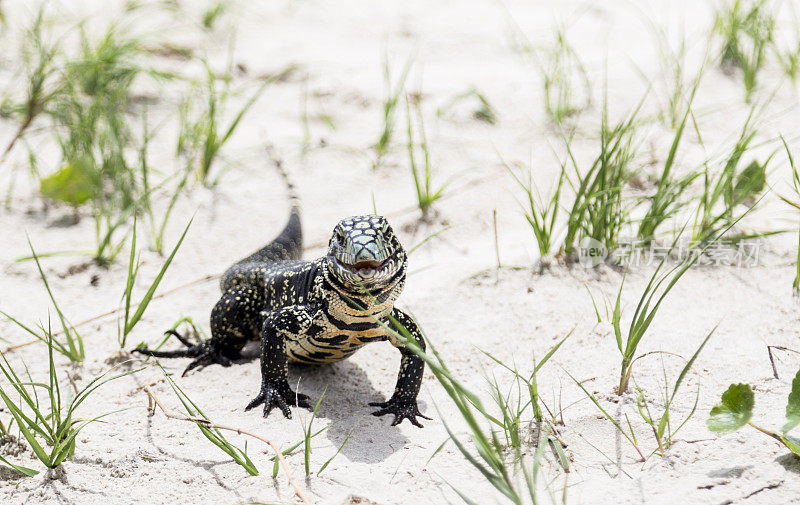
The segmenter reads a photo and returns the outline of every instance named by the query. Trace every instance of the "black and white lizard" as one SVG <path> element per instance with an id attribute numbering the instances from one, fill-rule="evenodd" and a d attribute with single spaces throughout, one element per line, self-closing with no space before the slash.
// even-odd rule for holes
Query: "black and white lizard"
<path id="1" fill-rule="evenodd" d="M 287 178 L 292 204 L 288 223 L 278 237 L 266 246 L 231 266 L 221 277 L 222 296 L 211 312 L 211 338 L 196 345 L 171 331 L 188 348 L 174 351 L 161 351 L 138 348 L 136 352 L 155 357 L 194 357 L 183 374 L 196 367 L 216 363 L 228 367 L 249 340 L 260 340 L 262 382 L 259 394 L 247 405 L 246 411 L 263 403 L 265 418 L 276 405 L 287 418 L 291 418 L 290 405 L 310 408 L 309 397 L 292 391 L 287 380 L 287 363 L 324 364 L 343 360 L 368 343 L 387 340 L 401 352 L 401 363 L 394 393 L 388 401 L 369 404 L 380 408 L 373 415 L 394 414 L 393 426 L 407 419 L 416 426 L 421 427 L 417 417 L 430 419 L 419 412 L 416 398 L 420 389 L 425 363 L 397 338 L 396 333 L 410 335 L 424 351 L 425 343 L 414 319 L 393 305 L 404 287 L 407 269 L 407 254 L 384 216 L 369 215 L 346 218 L 337 223 L 329 243 L 327 256 L 311 261 L 301 261 L 302 241 L 299 201 Z"/>

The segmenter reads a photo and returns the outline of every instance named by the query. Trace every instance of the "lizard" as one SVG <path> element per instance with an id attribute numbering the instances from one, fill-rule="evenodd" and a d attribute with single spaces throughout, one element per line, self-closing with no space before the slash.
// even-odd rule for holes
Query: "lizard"
<path id="1" fill-rule="evenodd" d="M 393 414 L 392 427 L 407 419 L 416 427 L 423 427 L 417 418 L 430 419 L 420 413 L 417 402 L 424 371 L 424 361 L 403 343 L 397 335 L 413 338 L 420 349 L 425 350 L 425 343 L 420 328 L 411 316 L 393 305 L 404 287 L 408 267 L 406 252 L 386 219 L 375 214 L 343 218 L 334 228 L 325 256 L 309 261 L 301 259 L 303 239 L 299 198 L 281 163 L 275 162 L 287 186 L 291 203 L 290 218 L 277 238 L 259 250 L 233 264 L 221 277 L 220 285 L 222 296 L 212 309 L 210 317 L 211 337 L 195 345 L 174 330 L 169 330 L 186 348 L 172 351 L 152 350 L 140 345 L 135 351 L 145 355 L 165 358 L 194 357 L 182 375 L 195 368 L 217 363 L 228 368 L 240 355 L 248 341 L 260 340 L 261 387 L 256 397 L 246 405 L 245 411 L 262 404 L 265 418 L 277 406 L 286 418 L 291 418 L 291 406 L 311 408 L 309 396 L 294 392 L 288 382 L 288 363 L 319 365 L 343 360 L 368 343 L 388 341 L 401 352 L 401 362 L 394 392 L 387 401 L 368 404 L 379 409 L 372 413 L 377 416 Z"/>

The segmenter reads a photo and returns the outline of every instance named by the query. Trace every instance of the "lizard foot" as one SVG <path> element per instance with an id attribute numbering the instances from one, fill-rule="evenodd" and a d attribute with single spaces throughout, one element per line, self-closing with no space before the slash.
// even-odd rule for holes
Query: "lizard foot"
<path id="1" fill-rule="evenodd" d="M 380 408 L 372 414 L 376 416 L 382 416 L 388 414 L 393 414 L 394 418 L 391 424 L 393 426 L 400 424 L 404 419 L 408 419 L 413 425 L 421 428 L 424 426 L 417 420 L 417 416 L 430 421 L 432 419 L 420 413 L 415 399 L 403 401 L 404 400 L 397 400 L 394 396 L 385 402 L 372 402 L 368 405 Z"/>
<path id="2" fill-rule="evenodd" d="M 224 354 L 220 347 L 215 342 L 207 341 L 193 347 L 199 347 L 199 353 L 195 360 L 190 363 L 183 372 L 181 376 L 186 376 L 193 368 L 204 367 L 213 364 L 218 364 L 224 367 L 230 367 L 232 364 L 232 360 Z"/>
<path id="3" fill-rule="evenodd" d="M 231 366 L 232 360 L 238 357 L 223 349 L 215 340 L 208 340 L 197 344 L 193 344 L 173 330 L 169 330 L 165 333 L 175 336 L 180 342 L 186 346 L 186 349 L 171 351 L 163 351 L 151 350 L 144 346 L 135 349 L 132 351 L 149 356 L 169 358 L 184 357 L 191 357 L 196 358 L 186 368 L 181 376 L 186 376 L 188 372 L 198 367 L 204 367 L 211 364 L 219 364 L 225 367 Z"/>
<path id="4" fill-rule="evenodd" d="M 259 394 L 246 406 L 245 411 L 249 410 L 260 404 L 264 404 L 263 414 L 264 418 L 268 416 L 273 407 L 278 406 L 285 417 L 291 420 L 292 416 L 289 406 L 297 406 L 311 410 L 310 400 L 309 396 L 292 391 L 287 381 L 276 383 L 269 381 L 263 383 Z"/>

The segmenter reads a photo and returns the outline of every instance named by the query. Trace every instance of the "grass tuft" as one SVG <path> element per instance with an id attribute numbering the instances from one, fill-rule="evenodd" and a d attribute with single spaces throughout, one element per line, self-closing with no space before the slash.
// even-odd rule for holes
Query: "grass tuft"
<path id="1" fill-rule="evenodd" d="M 423 118 L 420 104 L 406 96 L 407 130 L 408 139 L 407 148 L 409 163 L 413 178 L 418 207 L 421 211 L 423 220 L 428 218 L 431 207 L 442 195 L 447 186 L 447 182 L 437 186 L 433 186 L 433 170 L 429 148 L 425 132 Z M 415 153 L 418 148 L 422 154 L 423 167 L 418 166 L 418 158 Z M 418 142 L 415 142 L 413 118 L 416 118 L 416 125 Z M 414 115 L 410 112 L 413 107 Z"/>
<path id="2" fill-rule="evenodd" d="M 763 163 L 753 160 L 742 169 L 741 164 L 755 137 L 757 131 L 754 125 L 755 117 L 755 107 L 750 113 L 736 141 L 724 159 L 724 163 L 719 170 L 713 171 L 708 163 L 704 163 L 703 180 L 703 192 L 696 211 L 693 228 L 693 240 L 702 243 L 707 242 L 711 237 L 719 235 L 722 230 L 727 230 L 745 214 L 751 211 L 757 203 L 756 199 L 766 186 L 766 168 L 775 152 Z M 745 209 L 739 211 L 741 205 Z"/>
<path id="3" fill-rule="evenodd" d="M 557 455 L 563 454 L 563 444 L 558 440 L 555 415 L 547 406 L 540 397 L 537 373 L 549 360 L 570 336 L 571 332 L 556 344 L 538 361 L 534 357 L 532 361 L 532 371 L 526 375 L 521 374 L 516 364 L 510 365 L 503 362 L 488 352 L 482 351 L 491 359 L 513 375 L 514 379 L 509 388 L 509 393 L 503 393 L 503 388 L 496 378 L 489 381 L 491 396 L 501 414 L 501 417 L 491 416 L 486 418 L 502 430 L 506 440 L 506 445 L 512 449 L 519 450 L 523 449 L 522 429 L 526 424 L 531 426 L 531 430 L 539 439 L 543 434 L 546 441 L 552 445 Z M 558 457 L 565 471 L 569 470 L 568 459 Z M 546 419 L 542 407 L 550 413 L 552 419 Z M 527 421 L 523 418 L 527 415 L 532 416 Z M 513 388 L 516 393 L 512 397 Z"/>
<path id="4" fill-rule="evenodd" d="M 85 203 L 91 204 L 96 234 L 95 260 L 100 264 L 108 264 L 114 260 L 124 241 L 115 241 L 115 234 L 131 215 L 136 205 L 146 198 L 147 192 L 136 169 L 137 161 L 129 152 L 134 143 L 134 137 L 129 127 L 128 109 L 131 103 L 131 86 L 138 75 L 151 72 L 138 63 L 142 53 L 138 40 L 120 35 L 121 28 L 112 25 L 101 39 L 91 41 L 82 27 L 80 56 L 66 62 L 61 73 L 62 90 L 53 101 L 50 114 L 54 121 L 62 160 L 60 169 L 40 181 L 40 191 L 47 197 L 76 207 Z"/>
<path id="5" fill-rule="evenodd" d="M 734 0 L 730 2 L 724 2 L 716 9 L 713 33 L 722 41 L 722 47 L 720 55 L 720 62 L 723 67 L 740 69 L 742 73 L 746 99 L 749 104 L 756 87 L 758 74 L 763 67 L 766 60 L 767 51 L 774 41 L 773 35 L 775 22 L 774 15 L 771 11 L 767 0 Z"/>
<path id="6" fill-rule="evenodd" d="M 674 134 L 669 151 L 659 178 L 655 194 L 648 198 L 649 204 L 646 213 L 639 222 L 637 235 L 645 247 L 649 245 L 656 236 L 658 230 L 661 225 L 676 214 L 685 204 L 680 198 L 686 191 L 691 183 L 700 175 L 696 172 L 692 172 L 682 177 L 674 177 L 672 171 L 687 121 L 691 113 L 691 108 L 699 80 L 697 80 L 686 105 L 686 109 Z"/>
<path id="7" fill-rule="evenodd" d="M 622 279 L 613 310 L 612 321 L 617 345 L 622 358 L 619 383 L 616 394 L 621 395 L 627 391 L 636 357 L 637 349 L 665 298 L 680 279 L 689 269 L 741 219 L 747 214 L 749 210 L 727 223 L 726 227 L 720 229 L 712 236 L 708 236 L 700 243 L 700 247 L 690 248 L 686 257 L 681 261 L 669 269 L 664 268 L 670 255 L 674 250 L 682 233 L 677 234 L 671 246 L 658 265 L 641 295 L 628 330 L 623 339 L 621 324 L 621 295 L 625 277 Z"/>
<path id="8" fill-rule="evenodd" d="M 72 363 L 81 363 L 85 358 L 85 351 L 83 341 L 81 336 L 63 313 L 60 308 L 51 289 L 48 281 L 39 261 L 39 256 L 38 256 L 29 240 L 28 241 L 32 255 L 43 283 L 60 322 L 62 329 L 61 333 L 64 337 L 64 342 L 57 340 L 51 332 L 49 319 L 47 328 L 42 324 L 38 324 L 38 331 L 32 329 L 1 310 L 0 313 L 6 317 L 22 329 L 34 337 L 46 343 L 50 348 L 55 350 L 69 359 Z"/>
<path id="9" fill-rule="evenodd" d="M 48 383 L 34 382 L 29 375 L 28 380 L 21 379 L 5 357 L 1 354 L 0 370 L 9 384 L 10 389 L 0 388 L 0 397 L 16 423 L 17 428 L 32 450 L 37 459 L 48 468 L 57 468 L 65 459 L 73 457 L 79 432 L 89 424 L 113 413 L 111 412 L 88 419 L 75 418 L 75 411 L 98 388 L 108 382 L 139 371 L 133 370 L 106 377 L 113 369 L 107 371 L 93 379 L 73 395 L 65 394 L 63 399 L 53 358 L 54 340 L 48 327 L 47 334 L 49 373 Z M 37 472 L 21 467 L 14 467 L 27 475 L 32 475 Z M 46 392 L 46 400 L 41 403 L 38 392 Z M 19 399 L 16 403 L 11 396 L 15 396 Z"/>
<path id="10" fill-rule="evenodd" d="M 180 115 L 181 130 L 177 146 L 177 152 L 188 157 L 189 164 L 197 163 L 197 179 L 207 186 L 213 186 L 219 181 L 211 178 L 212 168 L 223 147 L 230 139 L 246 114 L 273 80 L 269 78 L 251 94 L 226 126 L 221 125 L 228 102 L 233 95 L 230 85 L 232 77 L 230 67 L 220 78 L 204 60 L 206 74 L 205 87 L 202 91 L 206 99 L 205 107 L 196 111 L 189 99 L 182 104 Z"/>
<path id="11" fill-rule="evenodd" d="M 796 166 L 790 149 L 784 137 L 780 136 L 781 140 L 787 156 L 792 172 L 792 186 L 795 193 L 800 198 L 800 175 Z M 795 295 L 800 295 L 800 229 L 798 232 L 798 244 L 795 276 L 792 285 L 793 291 Z M 780 198 L 797 209 L 800 209 L 800 202 L 794 202 L 784 197 L 779 195 Z"/>
<path id="12" fill-rule="evenodd" d="M 379 166 L 382 158 L 388 151 L 390 147 L 396 125 L 396 119 L 397 109 L 401 97 L 405 95 L 405 84 L 413 63 L 413 59 L 410 56 L 396 80 L 393 84 L 390 66 L 387 54 L 384 58 L 383 66 L 384 70 L 385 92 L 385 96 L 382 109 L 383 113 L 383 125 L 381 134 L 376 143 L 372 147 L 377 157 L 374 167 Z"/>
<path id="13" fill-rule="evenodd" d="M 555 30 L 554 40 L 551 46 L 545 53 L 539 66 L 540 72 L 543 82 L 545 109 L 547 115 L 556 126 L 563 127 L 567 119 L 591 106 L 591 84 L 586 70 L 577 52 L 568 41 L 566 34 L 566 27 L 562 25 Z"/>
<path id="14" fill-rule="evenodd" d="M 677 394 L 686 376 L 691 369 L 699 355 L 715 331 L 716 326 L 704 339 L 691 358 L 687 361 L 674 383 L 671 392 L 668 388 L 669 384 L 664 370 L 664 380 L 665 388 L 661 405 L 653 407 L 661 410 L 660 416 L 654 415 L 642 389 L 637 386 L 637 406 L 640 416 L 651 428 L 658 447 L 658 451 L 662 457 L 666 457 L 666 450 L 671 446 L 676 435 L 693 416 L 696 411 L 699 400 L 700 391 L 698 386 L 693 406 L 680 423 L 675 425 L 676 420 L 671 410 Z"/>
<path id="15" fill-rule="evenodd" d="M 624 337 L 621 326 L 621 296 L 625 278 L 621 282 L 613 310 L 612 321 L 616 342 L 622 358 L 619 383 L 616 394 L 621 395 L 627 391 L 636 357 L 637 349 L 666 296 L 678 281 L 697 261 L 703 253 L 697 251 L 693 251 L 683 261 L 667 270 L 662 270 L 669 255 L 665 255 L 659 264 L 641 295 L 629 327 Z M 674 242 L 670 250 L 675 248 Z"/>
<path id="16" fill-rule="evenodd" d="M 586 172 L 581 174 L 571 146 L 571 139 L 564 137 L 569 162 L 571 162 L 575 176 L 567 179 L 576 194 L 567 219 L 566 232 L 562 250 L 566 255 L 573 255 L 577 240 L 588 237 L 600 243 L 610 252 L 616 248 L 622 229 L 629 221 L 628 212 L 623 204 L 622 191 L 630 176 L 630 163 L 635 156 L 639 144 L 636 138 L 637 124 L 637 115 L 643 102 L 639 103 L 635 110 L 615 124 L 611 124 L 608 117 L 607 101 L 604 101 L 600 137 L 600 151 L 592 164 Z"/>
<path id="17" fill-rule="evenodd" d="M 527 201 L 521 204 L 524 215 L 533 232 L 537 243 L 540 259 L 545 262 L 555 251 L 559 239 L 558 235 L 561 224 L 557 222 L 561 208 L 561 192 L 567 175 L 563 165 L 554 189 L 545 203 L 534 184 L 532 175 L 533 169 L 529 166 L 524 174 L 517 175 L 507 163 L 501 159 L 502 163 L 523 191 Z"/>
<path id="18" fill-rule="evenodd" d="M 17 143 L 24 138 L 25 134 L 36 118 L 46 111 L 50 103 L 60 90 L 60 85 L 55 77 L 57 70 L 57 64 L 56 59 L 60 51 L 58 43 L 48 44 L 46 37 L 42 30 L 44 13 L 43 7 L 38 13 L 31 27 L 26 31 L 25 44 L 23 51 L 23 60 L 25 68 L 26 91 L 21 103 L 15 104 L 11 101 L 5 102 L 2 111 L 4 117 L 17 117 L 20 122 L 15 133 L 0 154 L 0 168 Z"/>
<path id="19" fill-rule="evenodd" d="M 541 258 L 545 258 L 554 253 L 574 259 L 579 240 L 590 239 L 596 241 L 610 251 L 615 250 L 622 232 L 631 222 L 628 209 L 623 203 L 623 190 L 633 173 L 630 165 L 636 154 L 639 145 L 637 137 L 637 117 L 642 101 L 634 111 L 615 124 L 609 122 L 606 103 L 603 108 L 599 152 L 588 170 L 582 171 L 572 149 L 572 136 L 561 135 L 568 155 L 561 163 L 561 171 L 553 191 L 545 203 L 536 189 L 532 176 L 532 169 L 528 170 L 527 180 L 517 175 L 504 163 L 506 168 L 522 189 L 528 201 L 523 207 L 525 216 L 534 234 Z M 656 203 L 669 207 L 671 200 L 665 196 L 674 194 L 665 188 Z M 569 186 L 573 194 L 572 204 L 565 204 L 564 183 Z M 662 216 L 654 214 L 650 219 L 651 225 L 657 225 L 656 220 Z M 565 212 L 562 234 L 559 213 Z"/>

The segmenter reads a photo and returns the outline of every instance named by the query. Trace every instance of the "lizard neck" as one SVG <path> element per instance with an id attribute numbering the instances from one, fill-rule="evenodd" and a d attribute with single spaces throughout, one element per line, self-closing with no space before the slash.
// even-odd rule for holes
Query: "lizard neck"
<path id="1" fill-rule="evenodd" d="M 323 261 L 323 280 L 324 284 L 323 295 L 327 303 L 329 315 L 348 324 L 357 323 L 372 322 L 376 319 L 383 319 L 391 313 L 395 302 L 401 293 L 405 283 L 407 265 L 405 261 L 398 272 L 385 284 L 366 291 L 362 288 L 347 285 L 343 283 L 330 273 L 327 264 Z"/>

